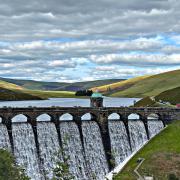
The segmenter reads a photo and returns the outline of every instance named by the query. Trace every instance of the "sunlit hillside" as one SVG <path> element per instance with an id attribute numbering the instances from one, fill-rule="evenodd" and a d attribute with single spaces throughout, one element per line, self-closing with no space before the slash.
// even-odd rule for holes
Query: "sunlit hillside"
<path id="1" fill-rule="evenodd" d="M 102 86 L 94 88 L 93 89 L 93 90 L 97 89 L 102 92 L 106 94 L 109 94 L 114 97 L 139 97 L 154 96 L 160 94 L 160 93 L 170 89 L 172 89 L 180 86 L 180 80 L 179 82 L 180 76 L 180 70 L 174 70 L 176 71 L 172 71 L 159 74 L 150 76 L 143 76 L 135 78 L 130 79 L 122 82 L 110 84 L 111 85 Z"/>

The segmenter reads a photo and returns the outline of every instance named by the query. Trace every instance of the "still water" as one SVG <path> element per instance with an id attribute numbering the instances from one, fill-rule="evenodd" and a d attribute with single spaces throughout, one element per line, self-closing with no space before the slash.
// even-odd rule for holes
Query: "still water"
<path id="1" fill-rule="evenodd" d="M 9 107 L 27 107 L 29 106 L 44 107 L 58 106 L 65 107 L 71 107 L 76 106 L 89 107 L 90 105 L 90 100 L 88 99 L 70 98 L 51 98 L 48 100 L 42 100 L 24 101 L 4 101 L 0 102 L 0 107 L 6 106 Z M 105 107 L 114 107 L 125 106 L 129 106 L 134 104 L 134 101 L 138 101 L 140 99 L 138 98 L 118 98 L 104 97 L 104 103 L 103 103 Z"/>

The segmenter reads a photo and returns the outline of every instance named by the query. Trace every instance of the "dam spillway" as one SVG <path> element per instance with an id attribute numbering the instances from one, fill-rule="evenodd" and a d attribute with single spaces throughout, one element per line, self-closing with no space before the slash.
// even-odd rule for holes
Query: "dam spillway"
<path id="1" fill-rule="evenodd" d="M 22 119 L 15 112 L 16 122 L 10 121 L 2 121 L 0 124 L 0 148 L 4 148 L 7 149 L 13 153 L 16 159 L 17 164 L 23 167 L 30 178 L 34 180 L 40 180 L 51 179 L 53 175 L 53 170 L 56 166 L 56 161 L 59 160 L 63 161 L 63 155 L 59 154 L 57 157 L 58 152 L 63 146 L 64 155 L 68 157 L 68 162 L 70 174 L 74 177 L 75 180 L 102 180 L 110 170 L 122 162 L 135 151 L 139 149 L 144 144 L 152 137 L 158 133 L 164 126 L 163 119 L 149 119 L 143 120 L 145 118 L 124 120 L 120 115 L 116 113 L 120 117 L 109 118 L 110 114 L 108 116 L 104 116 L 104 110 L 102 116 L 96 116 L 89 111 L 89 118 L 79 121 L 75 121 L 71 114 L 66 112 L 63 121 L 58 115 L 58 121 L 52 118 L 49 120 L 43 119 L 45 116 L 39 121 L 37 121 L 37 116 L 33 116 L 30 121 L 29 116 L 25 116 L 27 113 L 20 114 L 26 118 L 26 122 L 18 122 Z M 46 115 L 50 117 L 49 111 Z M 81 117 L 78 113 L 77 119 Z M 71 120 L 65 119 L 69 116 Z M 13 119 L 12 116 L 8 117 Z M 61 112 L 61 117 L 63 116 Z"/>

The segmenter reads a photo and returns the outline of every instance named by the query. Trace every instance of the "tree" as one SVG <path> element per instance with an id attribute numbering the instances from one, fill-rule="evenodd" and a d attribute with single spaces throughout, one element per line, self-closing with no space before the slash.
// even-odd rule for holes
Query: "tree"
<path id="1" fill-rule="evenodd" d="M 23 169 L 16 164 L 14 156 L 9 152 L 7 150 L 1 149 L 0 150 L 0 180 L 30 180 L 30 178 L 29 177 L 25 175 L 25 173 L 24 169 Z"/>
<path id="2" fill-rule="evenodd" d="M 78 96 L 91 96 L 93 92 L 92 90 L 80 90 L 76 92 L 75 95 Z"/>

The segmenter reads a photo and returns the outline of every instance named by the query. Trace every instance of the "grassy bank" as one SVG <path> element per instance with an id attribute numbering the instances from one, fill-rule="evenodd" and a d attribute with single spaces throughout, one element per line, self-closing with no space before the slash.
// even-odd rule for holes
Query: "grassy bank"
<path id="1" fill-rule="evenodd" d="M 154 98 L 157 100 L 162 100 L 166 102 L 170 102 L 172 104 L 176 104 L 180 103 L 180 87 L 176 87 L 178 88 L 175 88 L 165 91 L 161 93 Z"/>
<path id="2" fill-rule="evenodd" d="M 180 121 L 176 121 L 171 124 L 163 131 L 153 139 L 141 150 L 131 159 L 122 171 L 122 172 L 117 175 L 114 179 L 115 180 L 136 180 L 137 178 L 134 173 L 134 169 L 135 169 L 137 165 L 137 161 L 138 157 L 145 158 L 145 160 L 142 165 L 138 170 L 141 175 L 146 175 L 146 176 L 150 175 L 155 177 L 155 179 L 162 180 L 168 180 L 173 177 L 175 177 L 175 176 L 180 178 L 180 125 Z"/>
<path id="3" fill-rule="evenodd" d="M 146 97 L 142 99 L 137 102 L 136 102 L 134 106 L 137 107 L 142 107 L 146 106 L 153 107 L 175 107 L 176 104 L 180 103 L 180 87 L 176 87 L 178 88 L 174 88 L 163 92 L 152 98 L 150 97 Z"/>
<path id="4" fill-rule="evenodd" d="M 149 97 L 146 97 L 138 101 L 134 104 L 134 107 L 167 107 L 174 108 L 175 106 L 176 105 L 168 104 L 164 103 L 164 104 L 158 101 L 155 101 L 157 100 Z"/>
<path id="5" fill-rule="evenodd" d="M 25 90 L 22 92 L 25 92 L 34 96 L 38 96 L 38 97 L 46 99 L 49 98 L 74 98 L 78 96 L 75 96 L 75 92 L 65 91 L 49 91 L 33 90 Z"/>

